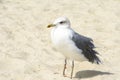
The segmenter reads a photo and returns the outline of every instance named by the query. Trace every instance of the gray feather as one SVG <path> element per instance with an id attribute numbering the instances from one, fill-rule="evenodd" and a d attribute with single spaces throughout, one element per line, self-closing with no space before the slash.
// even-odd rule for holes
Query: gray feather
<path id="1" fill-rule="evenodd" d="M 89 61 L 93 63 L 96 62 L 98 64 L 101 62 L 97 55 L 95 55 L 99 53 L 94 50 L 95 47 L 93 43 L 92 44 L 93 40 L 92 39 L 81 35 L 75 32 L 73 32 L 73 34 L 72 39 L 77 47 L 82 50 L 82 53 L 88 60 Z"/>

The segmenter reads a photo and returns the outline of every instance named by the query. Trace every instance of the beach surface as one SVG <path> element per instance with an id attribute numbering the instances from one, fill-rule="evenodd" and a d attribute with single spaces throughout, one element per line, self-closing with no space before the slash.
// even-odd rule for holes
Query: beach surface
<path id="1" fill-rule="evenodd" d="M 51 42 L 50 33 L 51 29 L 47 28 L 47 25 L 51 23 L 57 18 L 62 16 L 66 16 L 70 19 L 72 28 L 78 33 L 91 38 L 94 40 L 94 44 L 96 45 L 96 49 L 99 53 L 100 55 L 99 56 L 102 62 L 103 63 L 99 65 L 90 63 L 87 61 L 83 62 L 79 62 L 75 61 L 75 64 L 73 78 L 72 80 L 120 80 L 120 0 L 0 0 L 0 80 L 71 80 L 70 78 L 71 66 L 71 61 L 68 61 L 67 68 L 67 77 L 63 77 L 62 73 L 64 64 L 64 58 L 65 58 L 60 52 L 56 50 Z"/>

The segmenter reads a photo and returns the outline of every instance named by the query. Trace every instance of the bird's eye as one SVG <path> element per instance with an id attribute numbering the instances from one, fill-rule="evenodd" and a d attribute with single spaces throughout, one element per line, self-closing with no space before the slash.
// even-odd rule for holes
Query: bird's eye
<path id="1" fill-rule="evenodd" d="M 65 22 L 65 21 L 61 21 L 60 24 L 66 23 Z"/>

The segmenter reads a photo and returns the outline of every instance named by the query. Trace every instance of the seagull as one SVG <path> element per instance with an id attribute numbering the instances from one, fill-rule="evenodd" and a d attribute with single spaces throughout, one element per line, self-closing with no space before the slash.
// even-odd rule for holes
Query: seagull
<path id="1" fill-rule="evenodd" d="M 90 61 L 88 62 L 99 64 L 101 62 L 98 56 L 96 55 L 99 54 L 98 52 L 94 50 L 95 46 L 94 47 L 93 41 L 92 39 L 79 34 L 76 32 L 71 28 L 71 24 L 68 18 L 64 17 L 59 17 L 61 18 L 57 18 L 53 23 L 48 25 L 47 27 L 50 28 L 52 27 L 51 36 L 52 43 L 53 43 L 56 49 L 62 53 L 65 57 L 65 62 L 63 70 L 63 76 L 66 77 L 66 76 L 65 72 L 67 63 L 67 59 L 71 59 L 72 61 L 71 79 L 72 79 L 74 66 L 74 60 L 82 62 L 83 61 Z"/>

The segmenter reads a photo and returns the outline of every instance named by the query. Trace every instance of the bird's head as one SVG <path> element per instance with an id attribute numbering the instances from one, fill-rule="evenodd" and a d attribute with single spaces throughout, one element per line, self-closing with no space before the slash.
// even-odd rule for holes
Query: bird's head
<path id="1" fill-rule="evenodd" d="M 60 27 L 58 28 L 62 27 L 60 28 L 66 28 L 70 27 L 70 22 L 68 18 L 64 17 L 59 17 L 61 18 L 57 18 L 52 24 L 50 24 L 47 26 L 48 28 L 53 27 Z"/>

